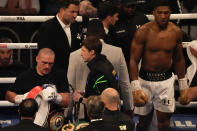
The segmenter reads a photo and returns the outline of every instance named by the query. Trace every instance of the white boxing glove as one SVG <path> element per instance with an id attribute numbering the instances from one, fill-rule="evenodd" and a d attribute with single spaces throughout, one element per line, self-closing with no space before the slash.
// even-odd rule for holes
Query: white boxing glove
<path id="1" fill-rule="evenodd" d="M 42 90 L 43 91 L 39 94 L 41 95 L 43 100 L 46 101 L 51 101 L 56 99 L 57 97 L 57 93 L 55 88 L 51 87 L 47 87 L 46 89 Z"/>
<path id="2" fill-rule="evenodd" d="M 27 96 L 29 92 L 26 93 L 22 95 L 16 95 L 14 99 L 14 103 L 19 104 L 23 101 L 22 100 L 26 99 L 26 95 Z"/>

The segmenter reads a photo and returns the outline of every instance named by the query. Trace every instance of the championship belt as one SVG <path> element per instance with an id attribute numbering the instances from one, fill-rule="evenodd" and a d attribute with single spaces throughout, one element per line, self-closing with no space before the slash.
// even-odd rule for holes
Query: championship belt
<path id="1" fill-rule="evenodd" d="M 76 131 L 89 125 L 89 123 L 87 122 L 78 122 L 74 123 L 75 124 L 71 123 L 66 124 L 62 127 L 62 131 L 66 131 L 68 129 L 72 129 L 70 130 Z"/>
<path id="2" fill-rule="evenodd" d="M 48 126 L 50 130 L 51 131 L 61 131 L 62 128 L 64 124 L 64 110 L 62 109 L 60 110 L 55 110 L 50 113 L 49 112 L 48 121 Z"/>
<path id="3" fill-rule="evenodd" d="M 68 129 L 74 130 L 75 127 L 74 124 L 70 123 L 69 124 L 65 124 L 62 128 L 62 131 L 66 131 Z"/>
<path id="4" fill-rule="evenodd" d="M 86 123 L 81 123 L 77 125 L 76 126 L 75 130 L 78 130 L 85 127 L 89 125 L 89 123 L 85 122 Z"/>

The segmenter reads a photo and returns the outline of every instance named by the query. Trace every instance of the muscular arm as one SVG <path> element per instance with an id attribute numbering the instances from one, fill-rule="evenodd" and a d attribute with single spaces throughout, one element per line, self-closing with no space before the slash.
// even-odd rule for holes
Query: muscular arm
<path id="1" fill-rule="evenodd" d="M 5 97 L 5 99 L 13 103 L 15 103 L 15 97 L 17 94 L 16 93 L 11 91 L 7 91 Z"/>
<path id="2" fill-rule="evenodd" d="M 147 32 L 145 27 L 143 25 L 136 33 L 133 40 L 131 44 L 130 59 L 130 67 L 129 72 L 131 80 L 137 80 L 138 78 L 138 65 L 142 56 L 145 40 L 145 36 L 147 35 L 146 32 Z"/>
<path id="3" fill-rule="evenodd" d="M 70 98 L 69 93 L 58 93 L 62 96 L 62 100 L 60 104 L 61 106 L 68 107 L 70 100 Z"/>

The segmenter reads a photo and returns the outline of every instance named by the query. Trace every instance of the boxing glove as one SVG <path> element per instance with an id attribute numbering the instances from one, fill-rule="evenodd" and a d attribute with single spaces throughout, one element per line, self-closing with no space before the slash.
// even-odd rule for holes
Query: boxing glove
<path id="1" fill-rule="evenodd" d="M 190 99 L 188 97 L 188 91 L 189 85 L 188 87 L 187 79 L 186 78 L 182 78 L 178 80 L 179 84 L 180 96 L 178 99 L 179 103 L 183 105 L 186 105 L 190 103 Z"/>
<path id="2" fill-rule="evenodd" d="M 57 93 L 55 88 L 49 86 L 49 87 L 46 88 L 42 90 L 42 93 L 41 91 L 40 95 L 44 101 L 51 101 L 56 99 L 57 97 Z"/>
<path id="3" fill-rule="evenodd" d="M 134 106 L 141 107 L 145 105 L 148 101 L 148 96 L 143 92 L 144 91 L 140 89 L 132 92 L 133 98 Z"/>
<path id="4" fill-rule="evenodd" d="M 178 99 L 179 103 L 183 105 L 186 105 L 190 103 L 190 99 L 188 97 L 188 89 L 183 89 L 185 90 L 180 90 L 180 97 Z"/>
<path id="5" fill-rule="evenodd" d="M 60 104 L 62 100 L 62 96 L 61 95 L 57 93 L 56 86 L 51 84 L 44 84 L 43 86 L 43 90 L 40 94 L 43 100 L 47 101 L 51 101 L 57 104 Z"/>
<path id="6" fill-rule="evenodd" d="M 22 100 L 26 99 L 26 95 L 27 96 L 29 92 L 26 93 L 22 95 L 16 95 L 14 99 L 14 103 L 19 104 L 23 101 Z"/>
<path id="7" fill-rule="evenodd" d="M 148 97 L 143 91 L 141 88 L 141 86 L 139 80 L 134 80 L 132 81 L 131 82 L 131 86 L 133 98 L 134 106 L 140 107 L 145 105 L 148 101 Z"/>

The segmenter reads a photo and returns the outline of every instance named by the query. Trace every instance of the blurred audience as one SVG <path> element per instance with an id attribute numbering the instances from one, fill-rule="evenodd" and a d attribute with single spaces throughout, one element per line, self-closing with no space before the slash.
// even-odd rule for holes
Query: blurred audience
<path id="1" fill-rule="evenodd" d="M 40 15 L 53 15 L 57 14 L 58 10 L 58 4 L 60 0 L 40 0 Z"/>
<path id="2" fill-rule="evenodd" d="M 0 2 L 0 7 L 1 7 L 0 9 L 1 15 L 35 15 L 39 13 L 40 9 L 40 5 L 39 0 L 2 0 L 2 2 Z"/>
<path id="3" fill-rule="evenodd" d="M 129 64 L 130 56 L 130 49 L 132 40 L 135 33 L 137 29 L 139 29 L 141 26 L 149 21 L 145 14 L 142 13 L 136 10 L 137 6 L 138 5 L 140 4 L 138 0 L 122 0 L 121 4 L 120 5 L 120 10 L 119 19 L 113 27 L 113 34 L 111 38 L 112 38 L 112 42 L 114 46 L 117 46 L 121 48 L 124 54 L 125 59 L 128 67 Z"/>
<path id="4" fill-rule="evenodd" d="M 97 15 L 100 21 L 102 21 L 103 27 L 105 31 L 106 37 L 105 35 L 104 41 L 108 44 L 109 44 L 113 45 L 112 40 L 111 27 L 113 27 L 116 23 L 118 20 L 119 12 L 117 6 L 111 2 L 107 1 L 107 2 L 100 3 L 98 6 L 97 11 Z"/>
<path id="5" fill-rule="evenodd" d="M 142 12 L 146 14 L 152 14 L 153 8 L 153 4 L 155 0 L 138 0 L 141 4 L 137 6 L 137 10 Z M 179 4 L 180 0 L 170 0 L 171 7 L 174 7 L 170 10 L 172 10 L 172 13 L 180 13 L 180 8 Z"/>
<path id="6" fill-rule="evenodd" d="M 181 29 L 189 35 L 192 40 L 193 40 L 197 39 L 197 20 L 195 19 L 189 19 L 187 20 L 182 20 L 181 23 L 182 24 Z M 181 10 L 183 14 L 186 13 L 197 13 L 197 1 L 195 0 L 183 0 L 181 3 Z"/>
<path id="7" fill-rule="evenodd" d="M 92 4 L 89 0 L 83 0 L 85 1 L 81 1 L 79 5 L 79 15 L 88 17 L 89 18 L 96 17 L 97 15 L 97 10 Z"/>
<path id="8" fill-rule="evenodd" d="M 15 60 L 13 60 L 13 50 L 11 49 L 4 48 L 0 48 L 0 77 L 14 77 L 18 76 L 18 75 L 26 70 L 27 70 L 27 66 L 22 63 Z M 10 85 L 12 84 L 8 83 L 0 83 L 0 100 L 5 100 L 5 94 Z M 12 40 L 11 39 L 6 37 L 2 37 L 1 39 L 0 37 L 0 43 L 12 43 Z"/>

